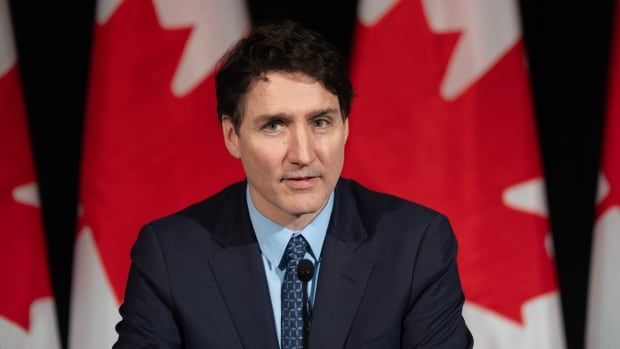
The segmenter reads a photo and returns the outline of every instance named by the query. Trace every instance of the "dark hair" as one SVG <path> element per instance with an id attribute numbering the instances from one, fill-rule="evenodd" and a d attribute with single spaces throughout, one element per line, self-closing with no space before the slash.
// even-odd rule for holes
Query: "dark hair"
<path id="1" fill-rule="evenodd" d="M 221 122 L 224 115 L 229 116 L 237 129 L 239 127 L 242 107 L 242 98 L 253 83 L 269 72 L 297 72 L 302 73 L 318 81 L 330 92 L 338 97 L 343 120 L 348 117 L 353 93 L 352 87 L 348 77 L 345 60 L 335 47 L 330 44 L 323 36 L 292 21 L 279 21 L 257 26 L 249 35 L 236 43 L 224 56 L 220 62 L 216 78 L 217 112 Z"/>

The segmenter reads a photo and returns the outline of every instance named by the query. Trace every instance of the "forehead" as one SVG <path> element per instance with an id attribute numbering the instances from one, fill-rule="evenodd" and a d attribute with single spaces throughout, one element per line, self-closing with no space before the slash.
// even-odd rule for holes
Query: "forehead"
<path id="1" fill-rule="evenodd" d="M 244 97 L 244 117 L 249 117 L 264 114 L 269 114 L 282 113 L 294 115 L 307 113 L 317 109 L 331 108 L 338 109 L 339 105 L 337 96 L 328 91 L 322 84 L 313 78 L 301 73 L 273 72 L 268 72 L 257 79 L 249 88 Z"/>

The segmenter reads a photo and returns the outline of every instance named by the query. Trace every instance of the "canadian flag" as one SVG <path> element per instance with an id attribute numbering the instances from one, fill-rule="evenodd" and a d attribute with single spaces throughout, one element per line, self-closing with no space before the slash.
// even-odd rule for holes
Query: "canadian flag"
<path id="1" fill-rule="evenodd" d="M 534 349 L 564 347 L 560 308 L 542 174 L 516 0 L 362 0 L 359 5 L 352 70 L 352 77 L 357 96 L 352 108 L 345 174 L 359 179 L 373 188 L 408 198 L 447 213 L 459 240 L 458 264 L 465 296 L 464 315 L 478 349 Z"/>
<path id="2" fill-rule="evenodd" d="M 70 349 L 110 348 L 117 338 L 114 327 L 119 320 L 118 307 L 122 301 L 130 263 L 129 252 L 141 226 L 151 220 L 171 213 L 208 196 L 242 176 L 241 166 L 226 153 L 215 110 L 214 69 L 219 58 L 235 40 L 239 39 L 249 27 L 244 1 L 240 0 L 100 0 L 97 4 L 95 29 L 81 176 L 79 232 L 77 236 L 69 340 Z"/>
<path id="3" fill-rule="evenodd" d="M 6 0 L 0 0 L 0 150 L 0 230 L 0 312 L 0 349 L 59 349 L 59 341 L 54 302 L 51 288 L 37 186 L 36 182 L 26 117 L 21 91 L 8 4 Z"/>
<path id="4" fill-rule="evenodd" d="M 617 347 L 620 342 L 620 332 L 617 327 L 620 322 L 620 253 L 620 100 L 620 1 L 616 1 L 616 7 L 610 69 L 607 118 L 604 124 L 605 128 L 603 146 L 601 173 L 598 185 L 596 219 L 593 240 L 587 323 L 587 349 L 604 349 Z"/>

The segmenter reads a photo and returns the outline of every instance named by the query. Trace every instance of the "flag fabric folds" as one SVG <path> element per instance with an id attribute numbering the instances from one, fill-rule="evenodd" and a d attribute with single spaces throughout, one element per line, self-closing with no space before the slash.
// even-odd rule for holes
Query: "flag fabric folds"
<path id="1" fill-rule="evenodd" d="M 0 150 L 0 230 L 0 310 L 0 348 L 7 349 L 31 348 L 36 349 L 59 349 L 58 329 L 49 273 L 38 191 L 34 168 L 26 116 L 23 100 L 7 0 L 0 0 Z"/>
<path id="2" fill-rule="evenodd" d="M 620 1 L 615 2 L 615 19 L 610 60 L 610 67 L 607 116 L 604 125 L 604 134 L 601 165 L 601 172 L 599 177 L 597 199 L 596 218 L 593 236 L 587 320 L 586 331 L 587 349 L 600 349 L 617 347 L 620 342 L 620 333 L 617 328 L 620 321 L 620 274 L 618 270 L 620 263 L 620 188 L 620 9 Z"/>
<path id="3" fill-rule="evenodd" d="M 552 243 L 548 221 L 540 157 L 516 1 L 508 0 L 455 1 L 451 0 L 362 0 L 359 5 L 352 65 L 352 77 L 357 97 L 352 106 L 345 175 L 358 179 L 372 188 L 401 196 L 439 210 L 449 216 L 459 243 L 458 265 L 465 295 L 464 315 L 478 349 L 541 348 L 564 348 L 559 298 L 555 275 Z"/>
<path id="4" fill-rule="evenodd" d="M 227 184 L 242 178 L 241 166 L 226 153 L 215 109 L 214 68 L 219 58 L 249 27 L 243 1 L 191 0 L 99 0 L 97 7 L 81 174 L 79 231 L 77 235 L 69 339 L 69 348 L 110 348 L 117 338 L 113 326 L 119 321 L 118 308 L 122 301 L 130 263 L 129 252 L 141 226 L 151 220 L 174 212 L 216 192 Z"/>

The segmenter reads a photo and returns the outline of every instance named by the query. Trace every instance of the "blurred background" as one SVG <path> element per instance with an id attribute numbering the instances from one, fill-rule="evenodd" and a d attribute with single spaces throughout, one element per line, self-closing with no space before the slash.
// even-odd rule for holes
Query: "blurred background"
<path id="1" fill-rule="evenodd" d="M 149 126 L 129 134 L 123 130 L 133 112 L 149 114 L 140 102 L 154 87 L 157 77 L 145 72 L 142 92 L 125 99 L 118 97 L 135 89 L 133 70 L 153 70 L 166 63 L 171 50 L 182 50 L 196 21 L 182 22 L 173 15 L 166 17 L 165 7 L 182 5 L 161 5 L 158 10 L 161 35 L 168 30 L 169 37 L 153 39 L 154 11 L 148 0 L 108 1 L 107 10 L 101 4 L 98 11 L 108 13 L 109 18 L 95 21 L 96 0 L 69 1 L 9 0 L 9 6 L 23 97 L 39 190 L 52 293 L 55 299 L 60 340 L 65 348 L 69 341 L 72 276 L 74 270 L 76 238 L 85 225 L 106 227 L 107 216 L 87 222 L 89 202 L 109 200 L 102 192 L 110 181 L 102 178 L 101 183 L 83 177 L 98 172 L 103 152 L 115 148 L 95 131 L 104 128 L 111 139 L 135 140 L 115 151 L 122 153 L 140 150 L 143 155 L 121 159 L 129 163 L 141 163 L 155 148 L 139 145 L 144 133 L 158 134 L 159 116 L 141 118 L 136 124 Z M 531 98 L 532 143 L 527 136 L 509 142 L 518 149 L 537 149 L 532 161 L 545 177 L 549 228 L 553 237 L 550 241 L 554 278 L 549 289 L 559 289 L 562 315 L 560 324 L 567 348 L 583 348 L 585 344 L 588 288 L 599 173 L 608 107 L 611 98 L 620 99 L 620 93 L 609 93 L 612 39 L 616 1 L 610 0 L 554 5 L 529 0 L 511 1 L 436 1 L 457 12 L 462 11 L 472 16 L 473 8 L 482 11 L 479 16 L 489 15 L 489 8 L 504 11 L 498 4 L 514 4 L 514 24 L 499 13 L 493 21 L 476 21 L 484 31 L 499 32 L 512 25 L 520 35 L 512 40 L 507 52 L 516 44 L 525 75 L 513 82 L 514 72 L 494 78 L 495 90 L 508 91 L 501 96 L 523 95 L 511 89 L 522 82 L 528 96 L 524 99 L 525 111 Z M 401 3 L 423 3 L 428 18 L 438 7 L 426 1 L 378 1 L 374 4 L 367 4 L 363 20 L 358 20 L 358 1 L 285 1 L 249 0 L 235 5 L 213 5 L 220 10 L 241 11 L 244 6 L 247 14 L 204 19 L 219 23 L 212 32 L 230 30 L 230 42 L 248 28 L 241 22 L 254 23 L 275 19 L 292 19 L 322 33 L 349 59 L 359 100 L 374 100 L 367 92 L 378 77 L 367 78 L 369 44 L 380 53 L 394 46 L 389 39 L 379 39 L 371 29 L 381 25 L 380 21 L 393 19 L 393 25 L 380 28 L 396 38 L 407 37 L 406 31 L 423 30 L 418 17 L 402 18 L 388 12 L 411 7 Z M 449 57 L 460 35 L 474 35 L 476 30 L 466 33 L 467 25 L 440 28 L 452 18 L 446 16 L 428 27 L 447 37 L 446 42 L 433 43 L 409 41 L 424 56 L 423 48 L 435 47 L 438 57 Z M 238 165 L 219 173 L 215 183 L 187 195 L 178 205 L 176 210 L 241 177 Z M 198 91 L 208 103 L 214 90 L 190 79 L 186 84 L 173 82 L 175 99 Z M 124 57 L 134 57 L 140 45 L 151 48 L 163 42 L 177 43 L 123 67 L 119 75 L 112 71 Z M 364 156 L 350 155 L 351 163 L 344 174 L 361 180 L 374 175 L 373 169 L 363 167 Z M 428 204 L 458 218 L 457 207 L 436 207 L 433 200 L 420 200 L 433 193 L 417 193 L 413 190 L 405 193 L 394 189 L 395 193 Z M 387 128 L 407 127 L 384 104 L 376 109 L 386 111 L 379 121 Z M 108 125 L 103 116 L 133 102 L 141 106 L 129 108 L 118 122 Z M 453 222 L 463 251 L 476 251 L 459 231 L 467 228 L 457 219 Z M 192 174 L 173 176 L 166 180 L 186 182 L 209 175 L 209 168 Z M 125 270 L 128 250 L 124 245 L 118 252 L 100 252 L 102 260 L 123 254 L 119 268 Z M 502 344 L 501 340 L 489 339 L 487 345 L 483 339 L 479 348 L 513 348 Z M 117 294 L 125 276 L 121 274 L 107 276 Z M 553 348 L 562 346 L 543 341 L 515 347 Z M 183 154 L 181 158 L 193 165 L 200 161 L 200 154 Z M 370 142 L 366 135 L 354 141 L 352 147 L 358 150 Z M 150 172 L 133 171 L 131 175 L 143 181 L 150 182 Z M 117 184 L 113 195 L 134 190 L 131 185 Z M 218 133 L 213 109 L 200 113 L 214 125 Z M 506 315 L 508 325 L 525 326 L 526 316 L 519 321 Z M 477 286 L 469 282 L 462 269 L 466 295 Z M 354 105 L 351 122 L 368 107 Z M 97 243 L 113 247 L 115 243 L 95 234 Z M 515 113 L 501 111 L 489 118 L 508 118 Z M 192 111 L 203 105 L 197 102 L 179 108 Z M 80 189 L 95 192 L 79 201 Z M 131 83 L 118 88 L 110 84 L 125 79 Z M 407 88 L 390 82 L 383 90 Z M 119 172 L 120 161 L 104 165 Z M 135 207 L 137 203 L 128 199 L 124 211 Z M 121 16 L 136 17 L 124 24 L 119 23 Z M 376 183 L 369 183 L 372 188 L 393 191 Z M 209 76 L 207 71 L 189 71 L 197 76 Z M 483 292 L 471 291 L 472 297 L 485 297 Z M 502 60 L 502 53 L 488 59 L 494 62 Z M 516 250 L 530 247 L 511 242 Z M 13 152 L 12 145 L 5 145 L 2 152 Z M 183 152 L 182 148 L 172 146 L 167 151 Z M 450 172 L 448 178 L 468 175 Z M 485 108 L 479 106 L 472 114 L 484 112 Z M 180 124 L 173 124 L 171 130 L 182 130 Z M 138 13 L 151 13 L 151 18 L 143 18 Z M 410 53 L 390 52 L 395 56 L 405 56 Z M 205 36 L 210 40 L 218 40 L 219 35 Z M 484 148 L 495 148 L 497 143 L 488 143 Z M 176 209 L 166 207 L 160 212 L 172 212 Z M 403 79 L 407 81 L 406 68 L 402 67 Z M 95 320 L 91 326 L 107 326 Z M 414 162 L 413 166 L 424 167 L 424 163 Z M 500 303 L 496 312 L 505 313 Z M 118 47 L 112 40 L 124 41 Z M 115 27 L 106 32 L 107 23 Z M 519 270 L 530 266 L 514 265 Z M 212 85 L 212 76 L 204 79 Z M 99 100 L 95 93 L 107 96 Z M 162 107 L 170 112 L 170 103 Z"/>

